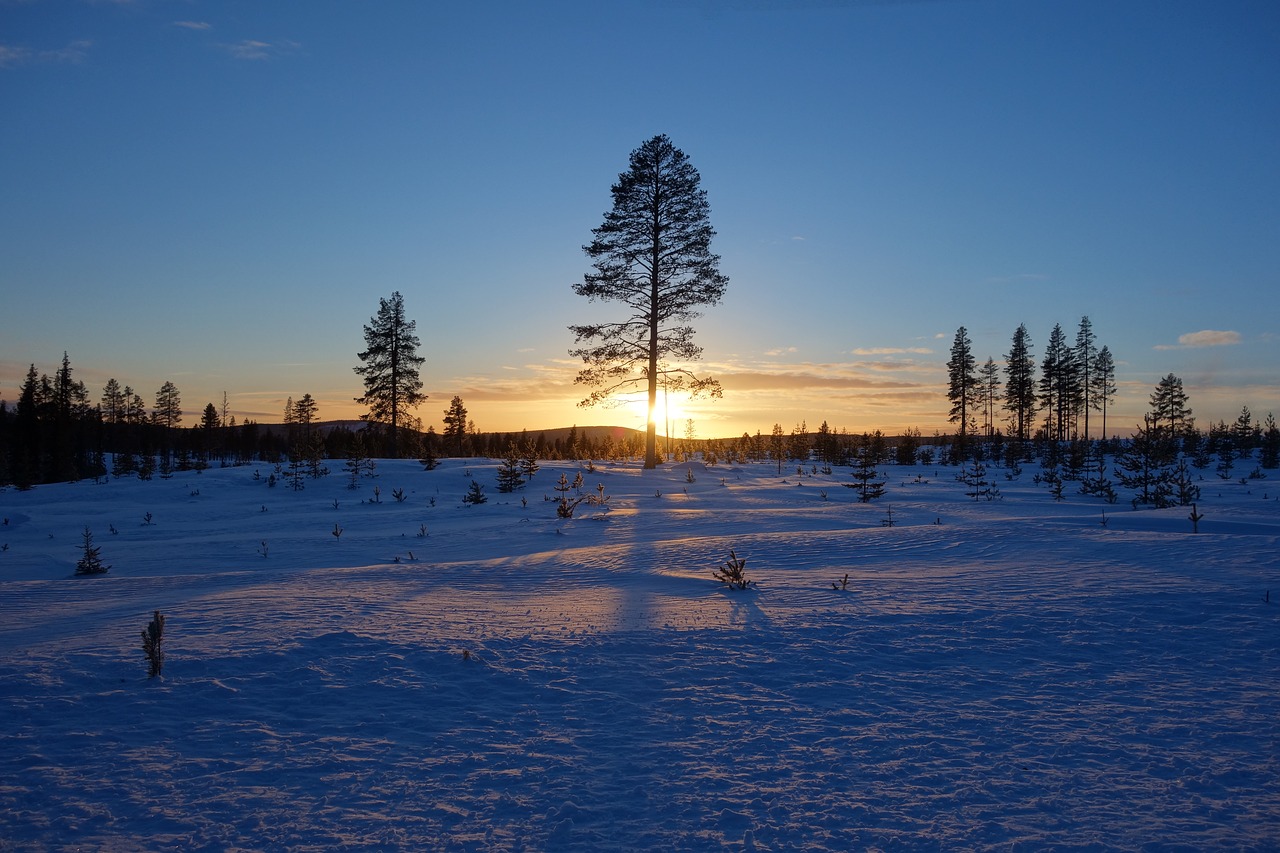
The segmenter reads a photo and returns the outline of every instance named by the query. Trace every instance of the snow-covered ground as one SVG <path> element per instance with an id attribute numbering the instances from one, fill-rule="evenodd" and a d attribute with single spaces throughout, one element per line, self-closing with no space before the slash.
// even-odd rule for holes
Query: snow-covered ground
<path id="1" fill-rule="evenodd" d="M 1185 509 L 1136 510 L 1074 493 L 1057 503 L 1027 468 L 1015 482 L 993 467 L 1003 500 L 968 500 L 953 468 L 887 468 L 888 496 L 859 505 L 846 468 L 824 477 L 761 466 L 673 467 L 600 466 L 584 486 L 605 485 L 606 511 L 582 505 L 572 521 L 555 517 L 553 482 L 579 466 L 547 463 L 520 493 L 497 494 L 493 463 L 451 459 L 429 473 L 413 461 L 379 463 L 379 477 L 350 492 L 340 470 L 297 491 L 267 484 L 267 466 L 0 492 L 0 737 L 0 850 L 133 849 L 696 850 L 1085 849 L 1280 850 L 1280 482 L 1203 480 L 1198 535 Z M 167 616 L 164 677 L 148 680 L 139 635 L 157 608 Z M 112 570 L 103 577 L 73 577 L 86 524 Z M 757 588 L 731 592 L 711 577 L 734 549 Z M 488 504 L 462 506 L 472 476 L 485 486 Z"/>

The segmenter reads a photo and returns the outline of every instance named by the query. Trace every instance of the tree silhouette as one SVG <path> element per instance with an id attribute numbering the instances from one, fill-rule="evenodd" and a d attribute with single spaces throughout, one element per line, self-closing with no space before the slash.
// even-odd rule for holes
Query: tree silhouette
<path id="1" fill-rule="evenodd" d="M 719 257 L 709 250 L 713 236 L 705 190 L 699 188 L 700 174 L 664 134 L 646 141 L 630 155 L 630 166 L 612 187 L 613 205 L 602 225 L 593 230 L 594 240 L 583 249 L 592 260 L 595 272 L 586 274 L 573 290 L 588 299 L 621 302 L 631 313 L 623 321 L 570 326 L 580 347 L 569 352 L 585 363 L 575 382 L 596 388 L 580 405 L 595 405 L 627 389 L 644 386 L 647 390 L 646 469 L 657 465 L 655 409 L 659 384 L 678 385 L 692 392 L 720 396 L 720 384 L 711 378 L 699 378 L 678 363 L 698 360 L 702 350 L 692 342 L 694 331 L 688 323 L 699 316 L 698 306 L 718 304 L 729 282 L 718 270 Z"/>
<path id="2" fill-rule="evenodd" d="M 369 412 L 361 419 L 390 426 L 390 453 L 392 457 L 399 457 L 398 432 L 409 418 L 408 412 L 427 398 L 421 392 L 422 384 L 418 370 L 426 359 L 416 354 L 420 342 L 415 333 L 416 323 L 406 318 L 402 295 L 397 290 L 389 299 L 380 299 L 379 311 L 364 328 L 366 349 L 357 355 L 363 364 L 352 369 L 363 378 L 366 393 L 355 401 L 369 407 Z"/>

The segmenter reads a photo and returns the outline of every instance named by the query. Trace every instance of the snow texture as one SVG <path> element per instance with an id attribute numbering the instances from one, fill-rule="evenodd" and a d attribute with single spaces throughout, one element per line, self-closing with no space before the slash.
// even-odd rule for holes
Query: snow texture
<path id="1" fill-rule="evenodd" d="M 379 462 L 379 476 L 351 492 L 342 476 L 269 487 L 267 466 L 185 472 L 167 480 L 64 484 L 0 492 L 0 497 L 0 850 L 133 849 L 694 850 L 1280 850 L 1280 488 L 1207 479 L 1197 535 L 1184 508 L 1140 511 L 1072 493 L 1059 503 L 1026 472 L 1012 481 L 995 468 L 1003 501 L 968 500 L 953 468 L 890 468 L 887 497 L 860 505 L 845 473 L 777 477 L 774 465 L 666 469 L 606 466 L 585 475 L 587 492 L 603 482 L 609 503 L 557 519 L 552 485 L 572 463 L 547 463 L 521 493 L 496 495 L 494 462 L 450 460 L 429 473 L 413 462 Z M 167 616 L 164 675 L 148 680 L 139 635 L 157 609 Z M 74 577 L 85 525 L 113 569 L 102 577 Z M 711 578 L 733 548 L 758 586 L 733 592 Z M 474 476 L 490 494 L 489 504 L 465 508 L 460 501 Z"/>

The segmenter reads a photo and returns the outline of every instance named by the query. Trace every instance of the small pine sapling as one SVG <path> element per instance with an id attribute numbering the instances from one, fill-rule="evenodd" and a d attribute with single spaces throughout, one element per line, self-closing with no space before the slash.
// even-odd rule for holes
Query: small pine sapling
<path id="1" fill-rule="evenodd" d="M 81 558 L 77 561 L 75 574 L 80 575 L 95 575 L 108 573 L 111 567 L 103 564 L 100 557 L 100 546 L 94 546 L 90 529 L 86 526 L 83 532 L 83 552 Z"/>
<path id="2" fill-rule="evenodd" d="M 165 618 L 160 611 L 156 610 L 150 623 L 141 633 L 143 651 L 146 655 L 148 663 L 148 677 L 153 678 L 161 675 L 164 662 L 164 654 L 162 646 Z"/>
<path id="3" fill-rule="evenodd" d="M 839 580 L 832 583 L 833 590 L 842 591 L 846 591 L 848 586 L 849 577 L 848 573 L 845 573 L 842 579 Z"/>
<path id="4" fill-rule="evenodd" d="M 399 503 L 406 501 L 406 496 L 404 491 L 401 487 L 393 490 L 392 494 L 393 498 Z"/>
<path id="5" fill-rule="evenodd" d="M 713 570 L 713 577 L 730 588 L 736 590 L 745 590 L 754 585 L 755 582 L 746 578 L 745 573 L 746 560 L 737 557 L 735 551 L 731 549 L 729 558 L 720 568 Z"/>
<path id="6" fill-rule="evenodd" d="M 483 489 L 478 482 L 472 479 L 470 489 L 462 498 L 464 504 L 471 505 L 479 505 L 487 502 L 487 498 L 484 493 Z"/>
<path id="7" fill-rule="evenodd" d="M 340 538 L 343 532 L 343 528 L 339 524 L 335 523 L 333 530 L 331 532 L 335 539 L 340 542 Z"/>
<path id="8" fill-rule="evenodd" d="M 1188 517 L 1193 524 L 1193 533 L 1198 534 L 1198 522 L 1203 519 L 1204 515 L 1198 512 L 1197 505 L 1193 502 L 1191 511 Z"/>

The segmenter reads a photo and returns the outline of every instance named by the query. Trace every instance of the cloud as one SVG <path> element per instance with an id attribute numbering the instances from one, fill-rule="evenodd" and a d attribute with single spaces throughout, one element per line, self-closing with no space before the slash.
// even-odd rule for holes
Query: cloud
<path id="1" fill-rule="evenodd" d="M 853 355 L 865 356 L 876 355 L 885 355 L 908 354 L 925 355 L 932 354 L 934 351 L 928 348 L 920 347 L 901 348 L 897 347 L 879 347 L 877 348 L 856 348 L 850 352 Z"/>
<path id="2" fill-rule="evenodd" d="M 78 64 L 87 57 L 88 50 L 92 45 L 92 41 L 82 39 L 70 42 L 63 48 L 36 51 L 23 46 L 7 45 L 0 44 L 0 68 L 15 67 L 32 63 L 57 63 Z"/>
<path id="3" fill-rule="evenodd" d="M 0 68 L 13 67 L 24 64 L 31 58 L 31 51 L 26 48 L 0 44 Z"/>
<path id="4" fill-rule="evenodd" d="M 247 39 L 233 44 L 222 45 L 233 58 L 250 61 L 267 60 L 295 53 L 301 47 L 299 43 L 292 41 L 284 41 L 274 43 L 251 39 Z"/>
<path id="5" fill-rule="evenodd" d="M 1184 334 L 1179 337 L 1177 345 L 1164 344 L 1155 346 L 1155 350 L 1169 350 L 1189 348 L 1199 348 L 1236 345 L 1242 343 L 1242 336 L 1236 331 L 1201 330 L 1196 332 Z"/>
<path id="6" fill-rule="evenodd" d="M 767 356 L 774 357 L 785 354 L 788 354 L 797 352 L 797 348 L 793 346 L 789 347 L 781 347 L 772 349 L 764 352 L 763 354 Z"/>
<path id="7" fill-rule="evenodd" d="M 182 28 L 194 30 L 206 30 L 211 29 L 212 25 L 208 22 L 198 21 L 182 20 L 172 22 L 172 26 Z"/>

